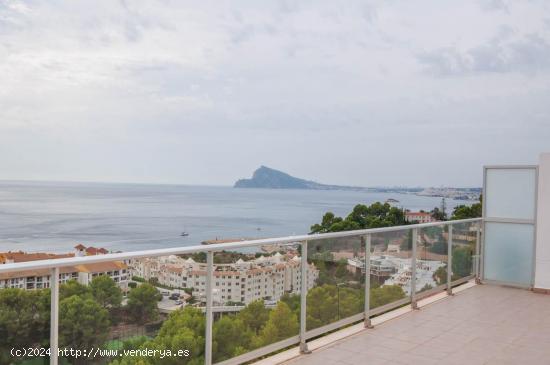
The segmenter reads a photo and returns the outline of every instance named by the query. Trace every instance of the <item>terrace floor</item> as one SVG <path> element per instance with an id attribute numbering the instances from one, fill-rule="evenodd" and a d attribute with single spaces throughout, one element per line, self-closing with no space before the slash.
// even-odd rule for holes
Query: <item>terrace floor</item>
<path id="1" fill-rule="evenodd" d="M 478 285 L 462 291 L 454 295 L 424 306 L 419 310 L 412 311 L 359 333 L 318 349 L 307 355 L 302 355 L 285 363 L 289 365 L 306 365 L 320 364 L 324 365 L 391 364 L 458 364 L 462 365 L 489 364 L 550 364 L 550 295 L 536 294 L 526 290 L 489 285 Z"/>

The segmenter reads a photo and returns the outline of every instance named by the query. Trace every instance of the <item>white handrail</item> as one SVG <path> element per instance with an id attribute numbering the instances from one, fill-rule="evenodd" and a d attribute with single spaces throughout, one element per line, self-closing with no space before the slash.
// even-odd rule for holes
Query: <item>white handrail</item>
<path id="1" fill-rule="evenodd" d="M 0 265 L 0 273 L 6 273 L 27 270 L 32 270 L 58 268 L 70 266 L 105 262 L 118 261 L 141 258 L 186 254 L 201 252 L 217 252 L 227 250 L 274 244 L 285 244 L 306 241 L 313 241 L 334 238 L 340 238 L 379 233 L 398 231 L 416 228 L 424 228 L 482 221 L 484 218 L 473 218 L 469 219 L 446 221 L 376 228 L 348 231 L 325 233 L 321 234 L 299 235 L 274 238 L 252 240 L 206 245 L 198 245 L 182 247 L 136 251 L 90 256 L 53 259 L 7 264 Z"/>

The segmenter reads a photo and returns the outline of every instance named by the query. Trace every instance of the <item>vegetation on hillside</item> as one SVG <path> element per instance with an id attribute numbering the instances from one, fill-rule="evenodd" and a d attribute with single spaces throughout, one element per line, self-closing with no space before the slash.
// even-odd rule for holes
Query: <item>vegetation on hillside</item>
<path id="1" fill-rule="evenodd" d="M 101 347 L 105 346 L 114 322 L 124 319 L 132 323 L 145 323 L 158 317 L 157 301 L 159 294 L 157 289 L 146 283 L 130 290 L 128 304 L 122 308 L 122 292 L 116 283 L 108 276 L 97 276 L 88 287 L 71 280 L 60 286 L 59 317 L 59 348 L 71 348 L 77 350 L 88 350 L 93 347 Z M 10 354 L 10 348 L 49 347 L 50 315 L 50 289 L 31 290 L 17 289 L 0 289 L 0 364 L 7 364 L 19 359 L 13 359 Z"/>
<path id="2" fill-rule="evenodd" d="M 323 233 L 362 229 L 403 225 L 407 224 L 402 210 L 398 208 L 394 207 L 387 203 L 376 202 L 368 206 L 363 204 L 359 204 L 355 206 L 350 214 L 345 218 L 337 217 L 331 212 L 325 213 L 320 223 L 312 225 L 310 229 L 311 233 Z"/>
<path id="3" fill-rule="evenodd" d="M 480 194 L 479 202 L 471 205 L 460 205 L 455 207 L 450 220 L 455 220 L 473 218 L 477 218 L 482 216 L 482 197 Z"/>

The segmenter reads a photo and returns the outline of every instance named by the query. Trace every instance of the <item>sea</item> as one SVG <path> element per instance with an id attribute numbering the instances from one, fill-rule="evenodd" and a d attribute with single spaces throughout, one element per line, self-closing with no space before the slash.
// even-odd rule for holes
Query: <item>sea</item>
<path id="1" fill-rule="evenodd" d="M 339 216 L 346 216 L 356 204 L 370 204 L 378 201 L 383 202 L 391 198 L 399 201 L 393 205 L 413 210 L 430 210 L 441 204 L 441 198 L 420 196 L 412 194 L 386 193 L 358 191 L 239 189 L 223 186 L 197 186 L 107 183 L 29 182 L 0 181 L 0 251 L 53 252 L 71 252 L 78 242 L 86 246 L 103 247 L 111 251 L 130 251 L 200 245 L 202 241 L 216 239 L 266 238 L 308 233 L 311 225 L 319 222 L 325 212 L 330 211 Z M 449 213 L 456 205 L 473 203 L 460 200 L 445 199 Z M 182 232 L 188 232 L 188 236 L 181 236 Z"/>

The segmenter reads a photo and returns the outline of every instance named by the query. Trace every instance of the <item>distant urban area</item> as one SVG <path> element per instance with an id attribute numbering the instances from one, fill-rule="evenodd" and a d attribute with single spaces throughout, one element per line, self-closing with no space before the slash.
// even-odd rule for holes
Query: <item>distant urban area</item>
<path id="1" fill-rule="evenodd" d="M 451 199 L 477 201 L 481 193 L 481 188 L 439 187 L 431 187 L 427 188 L 417 187 L 365 187 L 334 185 L 321 184 L 316 182 L 295 177 L 281 171 L 264 166 L 262 166 L 254 171 L 252 178 L 248 179 L 240 179 L 234 185 L 235 188 L 256 188 L 279 189 L 298 189 L 321 190 L 344 190 L 359 191 L 382 192 L 401 194 L 414 194 L 422 196 L 440 197 Z"/>

